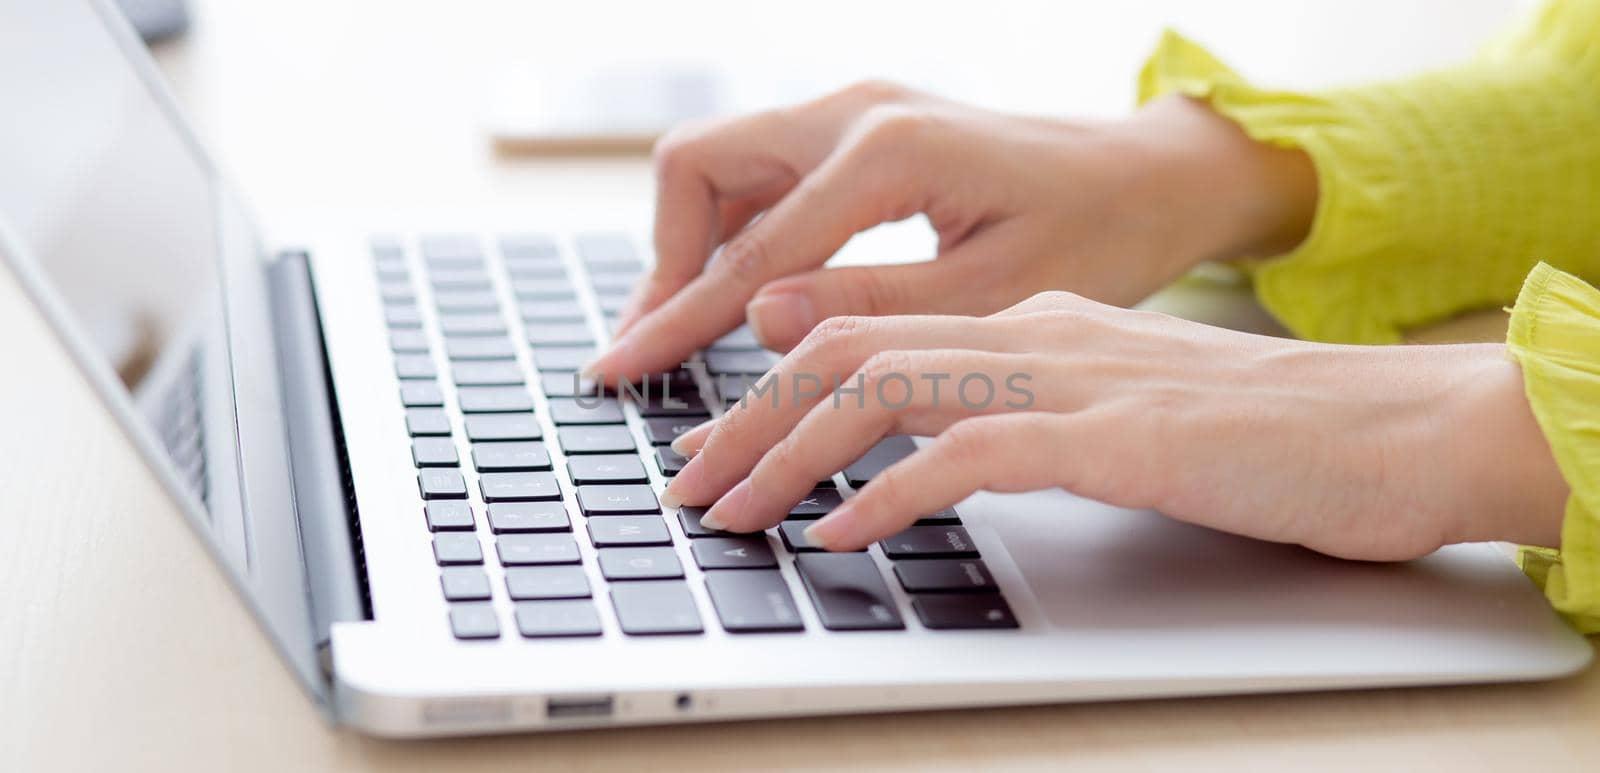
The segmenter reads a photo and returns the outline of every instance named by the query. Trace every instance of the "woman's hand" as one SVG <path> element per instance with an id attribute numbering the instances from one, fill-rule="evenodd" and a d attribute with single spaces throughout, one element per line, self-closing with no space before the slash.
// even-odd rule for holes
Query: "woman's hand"
<path id="1" fill-rule="evenodd" d="M 1292 247 L 1306 230 L 1316 198 L 1314 174 L 1303 153 L 1260 146 L 1203 104 L 1178 96 L 1154 104 L 1124 122 L 1096 124 L 1011 116 L 971 108 L 887 84 L 869 82 L 802 105 L 676 131 L 657 147 L 656 267 L 636 291 L 612 348 L 585 369 L 590 376 L 629 377 L 666 370 L 748 318 L 764 346 L 786 351 L 828 316 L 918 313 L 987 314 L 1047 289 L 1068 289 L 1118 306 L 1137 302 L 1199 261 Z M 938 260 L 916 264 L 820 270 L 824 262 L 859 230 L 925 213 L 939 238 Z"/>
<path id="2" fill-rule="evenodd" d="M 1117 506 L 1154 509 L 1174 518 L 1260 539 L 1299 544 L 1334 556 L 1385 561 L 1421 556 L 1447 543 L 1491 539 L 1557 545 L 1566 487 L 1523 396 L 1520 371 L 1498 345 L 1382 347 L 1333 346 L 1243 334 L 1152 313 L 1117 309 L 1065 293 L 1046 293 L 982 320 L 952 316 L 838 317 L 819 326 L 767 376 L 780 399 L 752 399 L 715 422 L 683 435 L 673 447 L 696 454 L 666 489 L 666 504 L 713 505 L 703 518 L 708 527 L 746 533 L 776 525 L 815 484 L 860 456 L 884 435 L 934 435 L 934 442 L 890 467 L 807 532 L 813 541 L 830 549 L 858 549 L 981 490 L 1008 492 L 1055 487 Z"/>

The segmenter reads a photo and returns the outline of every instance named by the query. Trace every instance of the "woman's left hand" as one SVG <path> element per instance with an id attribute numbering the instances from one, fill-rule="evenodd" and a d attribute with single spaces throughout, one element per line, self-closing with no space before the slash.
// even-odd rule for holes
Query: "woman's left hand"
<path id="1" fill-rule="evenodd" d="M 1493 539 L 1557 545 L 1566 487 L 1523 396 L 1520 370 L 1499 345 L 1372 347 L 1335 346 L 1237 333 L 1163 315 L 1105 306 L 1067 293 L 1045 293 L 990 317 L 838 317 L 824 321 L 768 375 L 770 392 L 681 437 L 673 447 L 695 454 L 662 497 L 669 506 L 714 504 L 703 518 L 708 527 L 748 533 L 776 525 L 815 484 L 855 460 L 887 434 L 934 435 L 932 443 L 888 468 L 808 531 L 809 539 L 831 550 L 857 550 L 978 491 L 1012 492 L 1054 487 L 1117 506 L 1154 509 L 1174 518 L 1255 538 L 1298 544 L 1335 556 L 1392 561 L 1421 556 L 1447 543 Z"/>

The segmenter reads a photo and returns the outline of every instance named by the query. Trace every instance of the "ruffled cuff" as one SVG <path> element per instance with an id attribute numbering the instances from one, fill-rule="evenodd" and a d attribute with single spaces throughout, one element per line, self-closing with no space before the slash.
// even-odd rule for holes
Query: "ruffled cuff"
<path id="1" fill-rule="evenodd" d="M 1576 14 L 1563 9 L 1515 36 L 1472 65 L 1392 83 L 1313 95 L 1255 88 L 1199 46 L 1168 31 L 1140 74 L 1140 102 L 1176 92 L 1204 100 L 1258 141 L 1305 150 L 1317 170 L 1321 195 L 1307 240 L 1289 255 L 1241 263 L 1252 273 L 1261 303 L 1297 336 L 1314 340 L 1360 343 L 1398 343 L 1403 329 L 1444 319 L 1466 309 L 1506 305 L 1538 256 L 1590 275 L 1600 272 L 1592 209 L 1600 191 L 1600 61 L 1596 19 L 1578 19 L 1580 35 L 1561 37 L 1559 47 L 1542 30 Z M 1588 17 L 1600 3 L 1586 3 Z"/>
<path id="2" fill-rule="evenodd" d="M 1509 355 L 1521 363 L 1528 400 L 1571 492 L 1564 514 L 1560 549 L 1523 547 L 1519 552 L 1519 564 L 1544 590 L 1551 603 L 1585 633 L 1600 633 L 1600 291 L 1577 278 L 1541 263 L 1529 274 L 1513 309 L 1507 343 Z"/>

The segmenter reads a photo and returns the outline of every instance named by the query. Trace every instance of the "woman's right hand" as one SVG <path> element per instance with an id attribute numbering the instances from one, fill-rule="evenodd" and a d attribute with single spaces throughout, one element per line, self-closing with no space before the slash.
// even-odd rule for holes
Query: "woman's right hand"
<path id="1" fill-rule="evenodd" d="M 608 379 L 665 371 L 748 318 L 764 346 L 786 352 L 828 316 L 915 313 L 988 314 L 1043 290 L 1064 289 L 1117 306 L 1135 303 L 1201 260 L 1293 247 L 1307 228 L 1316 195 L 1314 175 L 1303 153 L 1260 146 L 1203 103 L 1179 96 L 1154 103 L 1123 122 L 1093 123 L 1013 116 L 957 104 L 893 85 L 868 82 L 801 105 L 679 130 L 657 148 L 656 266 L 636 291 L 611 348 L 585 370 Z M 825 269 L 821 265 L 859 230 L 924 213 L 939 236 L 937 260 L 911 264 Z"/>

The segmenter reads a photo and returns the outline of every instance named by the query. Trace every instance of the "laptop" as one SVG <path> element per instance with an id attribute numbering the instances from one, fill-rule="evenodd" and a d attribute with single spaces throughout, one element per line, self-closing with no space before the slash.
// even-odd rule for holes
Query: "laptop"
<path id="1" fill-rule="evenodd" d="M 1017 496 L 981 493 L 859 553 L 816 552 L 800 531 L 920 440 L 894 437 L 817 487 L 780 527 L 756 536 L 713 534 L 656 498 L 681 461 L 664 444 L 740 396 L 715 382 L 760 375 L 776 360 L 737 329 L 643 394 L 585 395 L 573 372 L 606 340 L 625 293 L 652 257 L 640 232 L 547 220 L 355 222 L 318 233 L 260 234 L 207 158 L 132 32 L 107 1 L 0 2 L 0 262 L 35 302 L 251 611 L 311 700 L 333 721 L 383 736 L 422 736 L 1185 695 L 1547 679 L 1583 669 L 1592 653 L 1495 545 L 1458 545 L 1406 564 L 1347 563 L 1291 546 L 1251 541 L 1046 490 Z"/>

